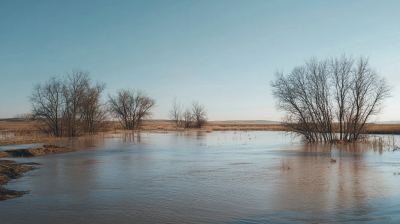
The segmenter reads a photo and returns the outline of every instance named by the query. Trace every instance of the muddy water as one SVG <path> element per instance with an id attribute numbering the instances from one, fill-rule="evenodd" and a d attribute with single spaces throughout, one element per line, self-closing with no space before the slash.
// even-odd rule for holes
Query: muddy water
<path id="1" fill-rule="evenodd" d="M 400 151 L 374 149 L 364 145 L 333 146 L 319 145 L 309 146 L 277 132 L 171 132 L 165 133 L 144 132 L 140 133 L 117 135 L 99 140 L 88 139 L 66 143 L 81 150 L 77 152 L 32 158 L 18 158 L 18 162 L 37 162 L 42 164 L 39 169 L 27 172 L 21 179 L 11 181 L 6 187 L 17 190 L 30 190 L 30 194 L 17 198 L 0 202 L 0 223 L 269 223 L 286 223 L 295 222 L 314 223 L 337 222 L 400 222 Z M 331 163 L 331 156 L 338 161 Z"/>

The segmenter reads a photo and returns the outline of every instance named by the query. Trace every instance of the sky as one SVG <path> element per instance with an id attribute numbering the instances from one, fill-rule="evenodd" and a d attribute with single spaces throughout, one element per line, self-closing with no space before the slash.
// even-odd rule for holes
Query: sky
<path id="1" fill-rule="evenodd" d="M 121 88 L 141 89 L 156 100 L 153 119 L 167 119 L 173 97 L 177 97 L 183 104 L 188 105 L 195 100 L 204 105 L 207 110 L 209 120 L 280 120 L 282 114 L 276 110 L 270 84 L 277 70 L 288 73 L 311 57 L 324 58 L 345 55 L 369 57 L 370 63 L 394 88 L 393 97 L 385 101 L 386 109 L 377 119 L 381 121 L 400 120 L 400 12 L 400 1 L 378 0 L 309 1 L 305 0 L 284 1 L 250 0 L 192 0 L 170 1 L 94 0 L 44 1 L 0 0 L 0 118 L 8 118 L 20 113 L 30 113 L 31 105 L 28 98 L 35 83 L 43 83 L 54 75 L 62 76 L 76 68 L 89 71 L 92 80 L 106 83 L 107 87 L 103 95 L 104 100 Z"/>

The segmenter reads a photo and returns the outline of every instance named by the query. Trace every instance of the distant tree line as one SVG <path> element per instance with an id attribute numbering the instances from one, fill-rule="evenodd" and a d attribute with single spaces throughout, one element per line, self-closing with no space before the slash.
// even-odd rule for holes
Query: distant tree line
<path id="1" fill-rule="evenodd" d="M 304 140 L 311 142 L 332 142 L 338 140 L 349 142 L 357 141 L 360 137 L 366 124 L 371 121 L 373 117 L 381 112 L 383 107 L 383 101 L 390 96 L 391 88 L 386 81 L 375 69 L 370 66 L 367 58 L 362 57 L 355 59 L 351 57 L 342 56 L 342 57 L 323 60 L 318 60 L 314 58 L 310 59 L 302 66 L 296 67 L 286 76 L 281 72 L 276 72 L 276 78 L 271 84 L 273 91 L 273 95 L 277 101 L 277 108 L 285 113 L 282 123 L 289 129 L 302 136 Z"/>
<path id="2" fill-rule="evenodd" d="M 28 119 L 32 118 L 32 115 L 30 113 L 23 113 L 19 114 L 14 115 L 13 119 L 14 118 L 24 119 Z"/>
<path id="3" fill-rule="evenodd" d="M 45 124 L 44 126 L 37 126 L 43 131 L 58 137 L 63 136 L 78 136 L 84 133 L 95 133 L 99 131 L 104 130 L 110 125 L 110 119 L 114 118 L 119 121 L 123 128 L 129 130 L 140 129 L 145 121 L 151 117 L 156 101 L 141 90 L 127 89 L 121 89 L 117 91 L 116 95 L 108 95 L 108 101 L 102 101 L 102 94 L 106 87 L 105 83 L 92 83 L 89 72 L 78 69 L 76 69 L 62 77 L 53 76 L 43 84 L 39 83 L 34 86 L 32 93 L 29 98 L 32 105 L 32 109 L 30 114 L 22 114 L 15 116 L 19 118 L 30 118 L 35 121 Z M 204 106 L 195 101 L 184 112 L 180 105 L 174 105 L 178 127 L 193 128 L 200 128 L 207 122 L 206 113 Z"/>

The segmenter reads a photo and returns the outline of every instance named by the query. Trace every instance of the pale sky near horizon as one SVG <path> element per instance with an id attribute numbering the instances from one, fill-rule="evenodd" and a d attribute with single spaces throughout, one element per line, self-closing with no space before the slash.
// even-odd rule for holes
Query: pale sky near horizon
<path id="1" fill-rule="evenodd" d="M 344 54 L 356 56 L 369 56 L 371 64 L 394 86 L 393 97 L 386 101 L 386 108 L 379 121 L 400 120 L 400 61 L 400 0 L 380 0 L 306 1 L 228 0 L 134 1 L 78 0 L 60 1 L 40 0 L 30 1 L 12 0 L 0 0 L 0 118 L 12 117 L 16 114 L 30 112 L 30 103 L 28 99 L 34 83 L 43 83 L 54 75 L 63 75 L 75 68 L 90 71 L 92 79 L 108 84 L 103 97 L 115 93 L 117 89 L 130 87 L 144 90 L 157 101 L 153 119 L 166 119 L 174 95 L 183 103 L 188 105 L 195 99 L 206 106 L 209 120 L 279 120 L 281 115 L 276 111 L 270 85 L 276 70 L 282 70 L 287 73 L 311 57 L 324 58 Z"/>

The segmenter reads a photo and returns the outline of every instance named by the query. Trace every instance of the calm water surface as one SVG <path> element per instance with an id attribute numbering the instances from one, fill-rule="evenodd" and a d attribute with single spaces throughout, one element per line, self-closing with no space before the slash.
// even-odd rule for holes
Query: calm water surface
<path id="1" fill-rule="evenodd" d="M 78 152 L 53 155 L 31 158 L 17 158 L 16 162 L 35 162 L 42 163 L 39 169 L 27 172 L 22 178 L 9 182 L 5 187 L 17 190 L 32 190 L 22 197 L 0 202 L 0 223 L 289 223 L 293 223 L 380 222 L 400 223 L 400 151 L 375 150 L 365 145 L 331 146 L 304 144 L 278 132 L 169 132 L 165 133 L 147 132 L 116 135 L 103 139 L 86 139 L 65 144 L 78 149 Z M 282 163 L 288 164 L 292 169 L 282 169 Z M 330 161 L 331 156 L 337 159 L 336 164 Z"/>

